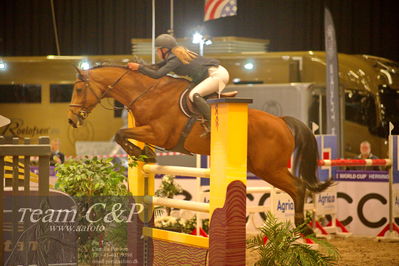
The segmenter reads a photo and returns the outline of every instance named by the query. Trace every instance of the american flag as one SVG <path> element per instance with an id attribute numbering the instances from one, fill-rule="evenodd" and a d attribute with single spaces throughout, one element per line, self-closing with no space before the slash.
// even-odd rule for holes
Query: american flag
<path id="1" fill-rule="evenodd" d="M 204 17 L 204 21 L 216 19 L 228 16 L 233 16 L 237 14 L 237 0 L 205 0 Z"/>

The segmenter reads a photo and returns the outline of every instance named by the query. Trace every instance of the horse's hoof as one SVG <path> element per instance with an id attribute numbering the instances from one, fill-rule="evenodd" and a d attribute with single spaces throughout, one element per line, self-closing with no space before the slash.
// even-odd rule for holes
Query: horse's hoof
<path id="1" fill-rule="evenodd" d="M 156 154 L 153 149 L 146 145 L 145 145 L 143 149 L 142 150 L 141 155 L 144 155 L 148 158 L 144 158 L 144 161 L 147 163 L 155 163 L 156 161 Z"/>
<path id="2" fill-rule="evenodd" d="M 146 145 L 145 145 L 143 149 L 142 150 L 142 155 L 143 155 L 154 158 L 156 157 L 156 154 L 153 149 Z"/>
<path id="3" fill-rule="evenodd" d="M 147 157 L 149 158 L 144 158 L 144 162 L 147 163 L 156 163 L 156 159 L 153 157 Z"/>
<path id="4" fill-rule="evenodd" d="M 314 232 L 311 226 L 310 225 L 306 225 L 303 229 L 303 233 L 305 237 L 306 236 L 314 234 Z"/>
<path id="5" fill-rule="evenodd" d="M 135 157 L 137 157 L 142 154 L 142 150 L 140 148 L 129 142 L 126 142 L 122 147 L 126 152 L 129 155 Z"/>

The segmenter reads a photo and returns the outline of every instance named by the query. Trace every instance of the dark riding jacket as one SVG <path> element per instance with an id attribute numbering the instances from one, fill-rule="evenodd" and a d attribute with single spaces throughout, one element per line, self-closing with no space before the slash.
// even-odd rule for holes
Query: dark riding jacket
<path id="1" fill-rule="evenodd" d="M 216 59 L 199 56 L 193 59 L 189 64 L 185 64 L 177 57 L 173 53 L 169 53 L 168 57 L 160 63 L 150 66 L 140 65 L 139 70 L 142 73 L 153 78 L 157 79 L 162 77 L 171 72 L 181 76 L 187 76 L 191 78 L 196 85 L 208 77 L 208 71 L 209 67 L 214 66 L 219 66 L 220 62 Z M 158 69 L 154 69 L 154 67 Z"/>

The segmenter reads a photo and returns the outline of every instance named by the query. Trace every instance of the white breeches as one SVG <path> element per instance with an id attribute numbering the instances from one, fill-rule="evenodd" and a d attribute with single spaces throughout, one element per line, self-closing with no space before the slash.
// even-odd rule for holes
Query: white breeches
<path id="1" fill-rule="evenodd" d="M 208 70 L 209 77 L 205 79 L 192 89 L 189 95 L 190 100 L 193 101 L 193 96 L 196 92 L 197 93 L 202 96 L 204 96 L 217 92 L 219 95 L 225 87 L 229 80 L 229 75 L 228 71 L 222 66 L 220 65 L 217 67 L 210 67 Z"/>

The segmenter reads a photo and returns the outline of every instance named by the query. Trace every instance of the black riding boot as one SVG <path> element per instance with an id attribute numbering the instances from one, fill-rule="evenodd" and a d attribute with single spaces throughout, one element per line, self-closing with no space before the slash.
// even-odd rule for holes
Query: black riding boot
<path id="1" fill-rule="evenodd" d="M 193 102 L 195 106 L 200 112 L 207 121 L 211 121 L 211 112 L 210 107 L 206 100 L 197 93 L 196 92 L 193 96 Z"/>

